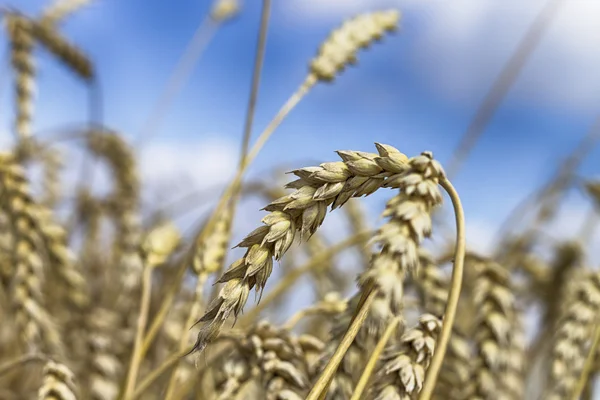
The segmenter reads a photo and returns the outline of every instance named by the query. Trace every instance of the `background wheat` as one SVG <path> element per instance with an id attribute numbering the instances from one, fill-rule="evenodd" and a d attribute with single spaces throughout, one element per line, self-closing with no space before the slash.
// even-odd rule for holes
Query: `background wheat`
<path id="1" fill-rule="evenodd" d="M 254 3 L 226 0 L 187 5 L 59 0 L 47 4 L 28 0 L 0 8 L 6 52 L 1 121 L 5 133 L 0 164 L 0 399 L 265 399 L 269 400 L 524 399 L 593 399 L 600 365 L 600 337 L 597 215 L 600 203 L 597 157 L 600 123 L 591 124 L 600 94 L 595 87 L 600 61 L 581 38 L 600 37 L 597 5 L 557 0 L 536 0 L 521 7 L 460 3 L 462 12 L 435 1 L 368 10 L 361 1 L 328 4 L 314 0 Z M 515 42 L 513 54 L 504 43 Z"/>

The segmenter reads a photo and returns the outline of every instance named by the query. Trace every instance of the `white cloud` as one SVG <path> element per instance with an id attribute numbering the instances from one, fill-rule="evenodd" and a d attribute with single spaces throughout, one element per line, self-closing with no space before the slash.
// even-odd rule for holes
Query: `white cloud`
<path id="1" fill-rule="evenodd" d="M 288 4 L 288 11 L 300 21 L 331 19 L 340 20 L 358 12 L 376 8 L 393 6 L 398 7 L 404 12 L 404 20 L 401 25 L 417 26 L 411 53 L 401 55 L 402 63 L 409 57 L 428 82 L 450 100 L 475 101 L 481 98 L 526 31 L 548 0 L 513 1 L 433 0 L 353 0 L 349 1 L 293 0 Z M 539 46 L 532 55 L 514 90 L 514 94 L 523 101 L 541 102 L 551 106 L 565 107 L 579 111 L 596 110 L 600 102 L 600 76 L 597 72 L 600 68 L 600 54 L 597 50 L 600 39 L 600 3 L 586 0 L 565 1 L 543 37 Z"/>
<path id="2" fill-rule="evenodd" d="M 494 235 L 498 227 L 498 224 L 482 219 L 473 218 L 466 221 L 466 230 L 467 244 L 468 248 L 473 250 L 480 254 L 489 256 L 492 255 Z"/>
<path id="3" fill-rule="evenodd" d="M 195 190 L 207 189 L 225 183 L 233 174 L 238 164 L 238 145 L 224 138 L 208 138 L 201 140 L 194 141 L 160 142 L 156 141 L 146 147 L 141 154 L 140 167 L 143 181 L 155 194 L 157 190 L 164 192 L 159 196 L 167 199 L 172 198 L 178 194 L 185 194 Z M 164 193 L 165 189 L 169 193 Z"/>
<path id="4" fill-rule="evenodd" d="M 286 6 L 290 16 L 291 15 L 302 18 L 323 18 L 321 19 L 337 18 L 375 7 L 383 7 L 391 5 L 398 2 L 386 0 L 290 0 Z"/>

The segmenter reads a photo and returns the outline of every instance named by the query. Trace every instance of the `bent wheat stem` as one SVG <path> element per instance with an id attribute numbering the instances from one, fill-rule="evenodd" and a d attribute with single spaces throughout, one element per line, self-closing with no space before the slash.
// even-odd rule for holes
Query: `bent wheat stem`
<path id="1" fill-rule="evenodd" d="M 457 310 L 462 284 L 466 246 L 464 213 L 460 199 L 454 187 L 446 178 L 441 178 L 440 184 L 448 194 L 452 202 L 455 214 L 457 235 L 455 250 L 454 265 L 451 280 L 451 285 L 445 310 L 442 326 L 437 345 L 418 400 L 429 400 L 432 396 L 440 369 L 446 352 Z"/>

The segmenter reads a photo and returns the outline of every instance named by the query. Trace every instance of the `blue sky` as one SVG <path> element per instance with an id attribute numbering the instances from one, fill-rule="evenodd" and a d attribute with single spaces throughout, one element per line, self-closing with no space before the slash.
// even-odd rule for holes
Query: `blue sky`
<path id="1" fill-rule="evenodd" d="M 336 159 L 335 149 L 374 151 L 373 141 L 392 144 L 410 156 L 429 149 L 442 163 L 446 163 L 483 97 L 524 32 L 547 1 L 535 0 L 523 1 L 462 0 L 451 2 L 436 0 L 288 0 L 274 2 L 254 133 L 260 132 L 302 80 L 320 43 L 343 19 L 368 9 L 396 7 L 403 13 L 399 32 L 360 54 L 358 65 L 347 69 L 332 85 L 318 85 L 291 114 L 264 149 L 249 174 L 256 174 L 282 162 L 291 167 Z M 561 10 L 507 96 L 455 182 L 465 204 L 472 241 L 484 241 L 515 204 L 555 170 L 557 164 L 587 132 L 600 110 L 600 5 L 592 0 L 570 0 Z M 198 64 L 190 80 L 173 105 L 156 138 L 147 144 L 141 164 L 147 181 L 167 182 L 183 192 L 218 182 L 230 174 L 237 156 L 246 105 L 260 11 L 260 1 L 245 1 L 239 17 L 219 30 Z M 104 102 L 104 122 L 136 139 L 178 57 L 211 6 L 209 1 L 98 0 L 64 22 L 62 32 L 92 56 L 99 74 Z M 87 120 L 87 89 L 40 50 L 35 131 Z M 3 73 L 1 127 L 4 136 L 11 136 L 11 83 Z M 587 211 L 577 197 L 568 208 L 561 230 L 572 230 Z M 13 0 L 11 4 L 29 15 L 37 15 L 49 2 L 44 0 Z M 580 174 L 592 177 L 600 172 L 599 151 L 595 150 L 581 168 Z M 370 202 L 372 215 L 379 214 L 385 195 Z M 259 214 L 241 217 L 256 225 Z M 6 54 L 6 39 L 3 35 L 2 54 Z M 166 200 L 175 190 L 160 194 Z"/>

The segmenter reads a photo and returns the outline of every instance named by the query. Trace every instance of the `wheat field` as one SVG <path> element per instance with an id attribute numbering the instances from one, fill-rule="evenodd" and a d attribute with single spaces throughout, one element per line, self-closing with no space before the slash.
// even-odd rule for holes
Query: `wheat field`
<path id="1" fill-rule="evenodd" d="M 303 76 L 296 76 L 297 87 L 262 131 L 252 132 L 270 20 L 271 0 L 262 0 L 252 76 L 240 155 L 225 188 L 209 190 L 215 200 L 200 222 L 188 220 L 184 230 L 158 203 L 149 208 L 141 199 L 147 183 L 140 171 L 139 144 L 95 119 L 74 131 L 59 132 L 55 140 L 40 138 L 33 128 L 38 81 L 37 49 L 42 49 L 80 85 L 92 92 L 101 85 L 91 53 L 62 31 L 61 21 L 73 18 L 93 0 L 55 0 L 37 15 L 25 15 L 16 6 L 1 8 L 4 34 L 9 44 L 10 81 L 15 116 L 0 111 L 0 118 L 12 118 L 13 145 L 0 152 L 0 400 L 264 399 L 269 400 L 430 400 L 594 399 L 594 383 L 600 372 L 600 273 L 589 261 L 600 198 L 600 182 L 575 173 L 599 135 L 595 129 L 557 168 L 559 172 L 507 220 L 491 253 L 466 244 L 469 210 L 453 180 L 478 138 L 476 129 L 468 132 L 447 169 L 427 147 L 415 154 L 405 154 L 401 143 L 374 143 L 372 147 L 348 150 L 341 134 L 333 158 L 291 169 L 280 184 L 277 171 L 265 171 L 263 180 L 245 179 L 249 168 L 289 114 L 315 87 L 337 85 L 347 68 L 361 68 L 356 62 L 384 49 L 393 36 L 402 35 L 403 10 L 383 9 L 348 17 L 317 44 Z M 562 195 L 577 184 L 593 210 L 579 234 L 566 240 L 549 240 L 545 228 L 560 216 Z M 177 66 L 146 128 L 153 131 L 181 84 L 200 49 L 192 46 Z M 237 0 L 215 0 L 205 21 L 204 40 L 233 24 L 244 9 Z M 233 243 L 242 200 L 257 196 L 263 207 L 254 227 Z M 322 224 L 334 214 L 350 227 L 348 234 L 334 243 L 322 230 Z M 376 193 L 387 199 L 376 220 L 369 216 L 363 199 Z M 106 171 L 106 191 L 94 190 L 93 172 L 99 165 Z M 72 141 L 85 155 L 83 166 L 60 147 Z M 315 294 L 308 306 L 298 307 L 294 300 L 308 292 Z M 64 170 L 75 166 L 79 173 L 66 185 Z M 346 267 L 349 262 L 358 267 L 356 276 Z"/>

